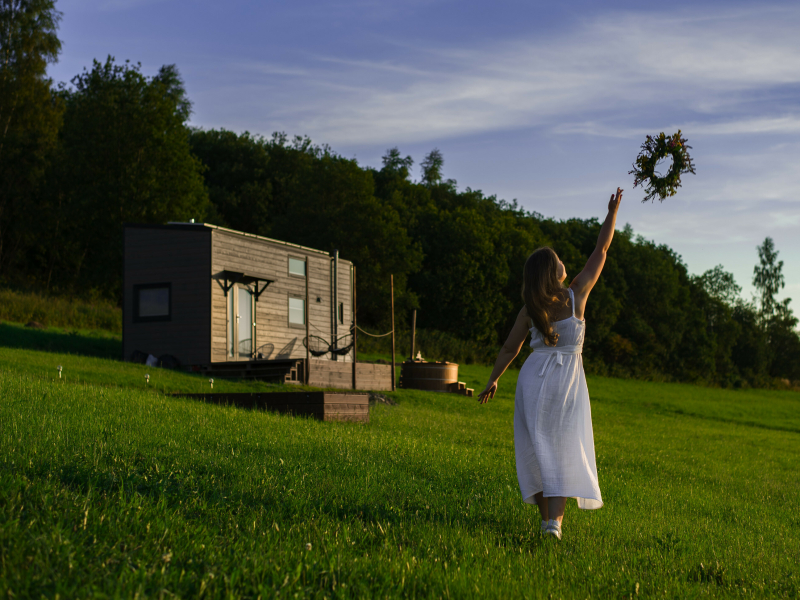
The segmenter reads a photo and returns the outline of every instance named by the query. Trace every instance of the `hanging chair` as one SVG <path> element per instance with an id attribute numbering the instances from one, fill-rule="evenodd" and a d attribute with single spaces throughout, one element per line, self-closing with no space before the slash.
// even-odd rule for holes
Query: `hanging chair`
<path id="1" fill-rule="evenodd" d="M 312 356 L 318 357 L 323 356 L 330 351 L 330 346 L 326 340 L 316 335 L 311 335 L 303 340 L 303 344 L 309 351 Z"/>
<path id="2" fill-rule="evenodd" d="M 349 332 L 337 339 L 336 344 L 337 348 L 331 348 L 330 350 L 332 354 L 341 355 L 347 355 L 353 347 L 352 334 Z"/>
<path id="3" fill-rule="evenodd" d="M 257 360 L 268 360 L 274 350 L 274 343 L 266 343 L 256 349 L 255 356 Z"/>

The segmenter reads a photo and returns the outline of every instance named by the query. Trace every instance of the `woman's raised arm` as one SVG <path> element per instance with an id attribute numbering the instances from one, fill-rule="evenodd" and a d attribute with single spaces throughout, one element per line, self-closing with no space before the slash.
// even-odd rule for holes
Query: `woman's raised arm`
<path id="1" fill-rule="evenodd" d="M 615 229 L 616 216 L 621 201 L 623 189 L 617 188 L 616 194 L 612 194 L 608 206 L 608 212 L 601 229 L 595 249 L 589 258 L 584 268 L 573 280 L 570 285 L 575 295 L 575 309 L 576 315 L 583 315 L 587 298 L 598 279 L 605 263 L 606 255 L 611 243 Z"/>

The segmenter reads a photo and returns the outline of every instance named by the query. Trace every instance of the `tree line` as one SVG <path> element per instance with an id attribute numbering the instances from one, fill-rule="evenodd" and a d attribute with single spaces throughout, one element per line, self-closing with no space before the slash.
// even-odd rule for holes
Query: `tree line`
<path id="1" fill-rule="evenodd" d="M 358 266 L 359 323 L 384 330 L 389 325 L 389 275 L 393 274 L 397 320 L 402 329 L 412 309 L 418 309 L 418 327 L 491 349 L 503 342 L 521 304 L 522 267 L 528 255 L 540 245 L 552 245 L 572 275 L 580 271 L 595 245 L 600 226 L 596 219 L 556 221 L 475 189 L 459 189 L 455 180 L 444 178 L 442 153 L 434 149 L 420 162 L 419 179 L 414 179 L 414 161 L 394 147 L 386 151 L 380 168 L 366 167 L 304 137 L 275 133 L 271 137 L 189 127 L 191 104 L 176 66 L 166 64 L 153 77 L 143 74 L 139 65 L 107 58 L 76 75 L 69 85 L 55 85 L 45 73 L 60 51 L 57 28 L 60 16 L 51 0 L 18 0 L 0 5 L 0 282 L 9 287 L 116 300 L 121 299 L 122 223 L 160 223 L 193 219 L 325 250 L 335 250 Z M 800 380 L 800 338 L 789 300 L 775 300 L 784 283 L 778 251 L 769 237 L 759 247 L 753 282 L 761 296 L 745 301 L 732 275 L 719 266 L 695 277 L 674 250 L 637 236 L 628 226 L 618 233 L 586 313 L 588 328 L 584 358 L 589 371 L 614 375 L 700 381 L 729 386 L 770 384 L 776 378 Z"/>

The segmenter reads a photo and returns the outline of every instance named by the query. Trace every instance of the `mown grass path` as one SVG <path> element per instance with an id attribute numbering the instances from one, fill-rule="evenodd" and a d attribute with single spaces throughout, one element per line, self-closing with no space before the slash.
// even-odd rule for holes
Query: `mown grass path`
<path id="1" fill-rule="evenodd" d="M 540 537 L 537 511 L 520 500 L 514 467 L 512 425 L 515 372 L 505 374 L 496 400 L 483 408 L 461 396 L 404 391 L 391 395 L 399 404 L 373 406 L 370 424 L 339 424 L 203 404 L 142 389 L 109 386 L 108 377 L 139 379 L 141 367 L 116 363 L 99 381 L 84 385 L 57 383 L 30 366 L 34 353 L 15 363 L 10 350 L 0 349 L 0 591 L 1 597 L 365 598 L 401 597 L 582 598 L 740 596 L 797 598 L 800 588 L 800 393 L 731 390 L 589 378 L 600 483 L 606 505 L 598 511 L 579 511 L 573 502 L 568 503 L 562 543 Z M 461 379 L 480 390 L 490 369 L 462 366 Z M 182 374 L 161 389 L 187 386 Z"/>

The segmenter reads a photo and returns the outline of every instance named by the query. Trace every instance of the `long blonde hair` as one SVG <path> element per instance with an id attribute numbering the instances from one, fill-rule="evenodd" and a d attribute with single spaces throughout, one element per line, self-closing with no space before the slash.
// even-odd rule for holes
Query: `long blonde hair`
<path id="1" fill-rule="evenodd" d="M 542 247 L 531 253 L 524 266 L 522 295 L 528 314 L 537 330 L 541 331 L 546 345 L 555 347 L 559 336 L 553 330 L 551 319 L 556 309 L 562 306 L 567 306 L 567 300 L 562 299 L 559 292 L 566 287 L 557 278 L 559 260 L 554 250 L 549 247 Z"/>

